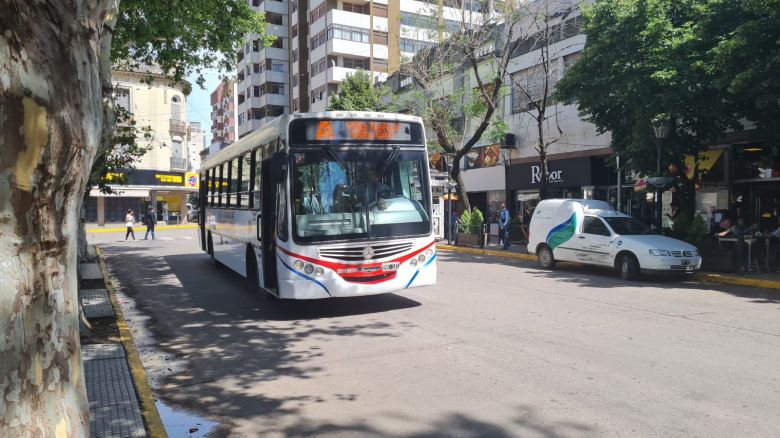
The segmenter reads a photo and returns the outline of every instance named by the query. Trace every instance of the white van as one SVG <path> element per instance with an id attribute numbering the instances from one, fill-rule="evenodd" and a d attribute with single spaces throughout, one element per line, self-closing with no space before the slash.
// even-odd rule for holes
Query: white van
<path id="1" fill-rule="evenodd" d="M 634 279 L 639 272 L 652 273 L 692 273 L 700 269 L 701 258 L 696 247 L 685 242 L 653 233 L 643 222 L 613 209 L 610 204 L 603 201 L 580 199 L 551 199 L 541 201 L 536 208 L 530 222 L 528 251 L 536 255 L 541 268 L 552 269 L 558 260 L 613 267 L 619 271 L 624 279 Z"/>

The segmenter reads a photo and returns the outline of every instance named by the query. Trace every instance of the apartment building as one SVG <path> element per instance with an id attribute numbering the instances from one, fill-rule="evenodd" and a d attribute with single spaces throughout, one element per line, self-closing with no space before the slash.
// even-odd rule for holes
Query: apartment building
<path id="1" fill-rule="evenodd" d="M 234 142 L 238 137 L 236 116 L 237 102 L 236 82 L 231 80 L 223 80 L 212 92 L 210 96 L 211 112 L 211 127 L 212 139 L 210 147 L 211 153 L 217 152 L 222 148 Z"/>
<path id="2" fill-rule="evenodd" d="M 380 81 L 399 68 L 402 57 L 411 57 L 420 49 L 431 44 L 440 32 L 455 32 L 480 12 L 478 2 L 462 1 L 450 4 L 449 0 L 426 2 L 411 0 L 291 0 L 287 1 L 267 0 L 247 0 L 254 9 L 265 13 L 268 24 L 268 33 L 278 38 L 270 47 L 263 47 L 255 34 L 246 37 L 237 67 L 237 109 L 238 136 L 243 137 L 279 115 L 292 112 L 323 111 L 348 74 L 361 70 L 369 72 L 375 80 Z"/>

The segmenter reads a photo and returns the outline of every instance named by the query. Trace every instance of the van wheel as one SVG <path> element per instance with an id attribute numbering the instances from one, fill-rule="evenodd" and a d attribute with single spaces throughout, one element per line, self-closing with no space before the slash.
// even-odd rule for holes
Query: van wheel
<path id="1" fill-rule="evenodd" d="M 620 259 L 619 267 L 622 280 L 634 280 L 637 276 L 639 272 L 639 265 L 637 260 L 635 256 L 631 254 L 623 254 Z"/>
<path id="2" fill-rule="evenodd" d="M 544 269 L 550 270 L 554 268 L 556 262 L 552 250 L 548 245 L 543 245 L 537 252 L 537 256 L 539 265 Z"/>

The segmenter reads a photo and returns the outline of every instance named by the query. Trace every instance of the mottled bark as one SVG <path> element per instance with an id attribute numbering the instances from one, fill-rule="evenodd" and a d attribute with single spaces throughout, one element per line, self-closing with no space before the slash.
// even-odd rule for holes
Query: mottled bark
<path id="1" fill-rule="evenodd" d="M 104 132 L 106 83 L 111 81 L 101 66 L 109 62 L 105 42 L 111 35 L 105 23 L 114 21 L 107 9 L 117 4 L 109 0 L 0 0 L 0 116 L 0 292 L 0 428 L 5 436 L 38 436 L 75 437 L 88 435 L 88 412 L 80 353 L 77 290 L 77 240 L 80 208 L 89 171 Z"/>

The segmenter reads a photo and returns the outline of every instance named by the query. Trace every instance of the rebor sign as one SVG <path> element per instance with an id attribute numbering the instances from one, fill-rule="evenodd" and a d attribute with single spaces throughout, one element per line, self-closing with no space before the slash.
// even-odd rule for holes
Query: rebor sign
<path id="1" fill-rule="evenodd" d="M 563 170 L 551 171 L 548 170 L 548 176 L 547 181 L 551 183 L 558 183 L 563 182 Z M 541 173 L 542 173 L 540 165 L 532 165 L 531 168 L 531 184 L 538 184 L 541 180 Z"/>

